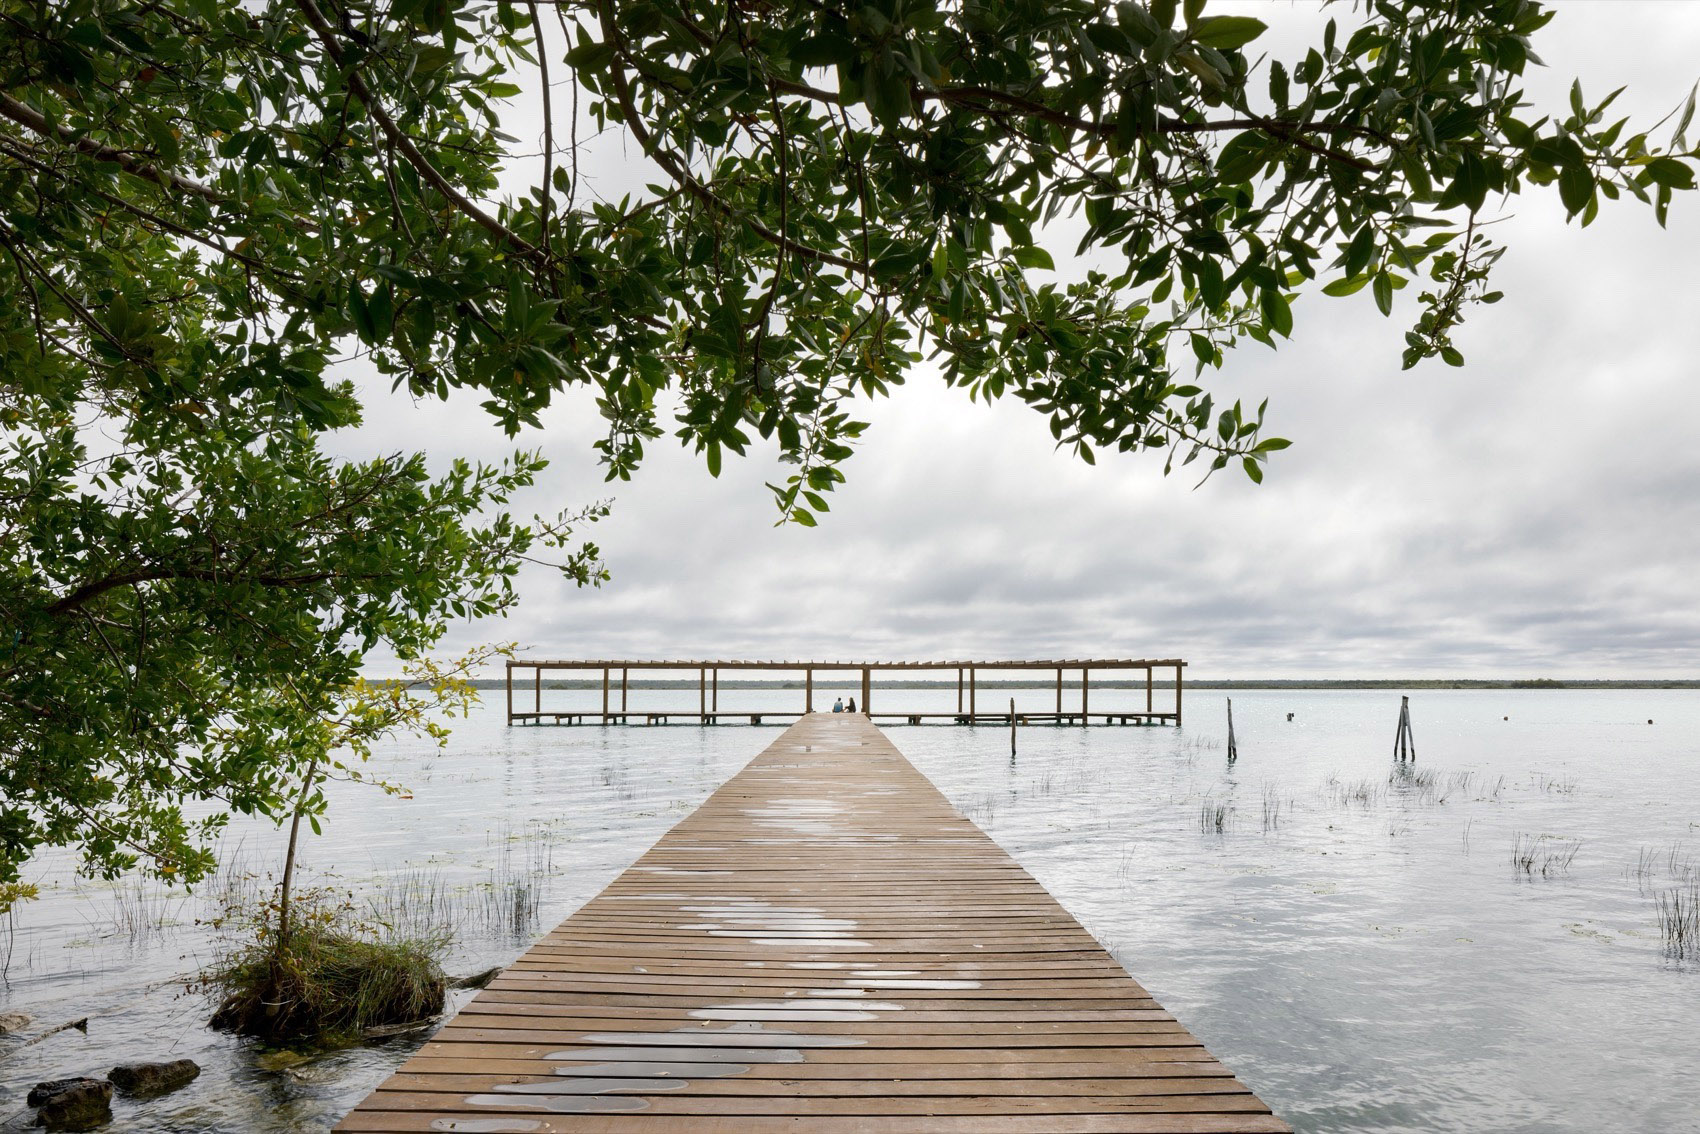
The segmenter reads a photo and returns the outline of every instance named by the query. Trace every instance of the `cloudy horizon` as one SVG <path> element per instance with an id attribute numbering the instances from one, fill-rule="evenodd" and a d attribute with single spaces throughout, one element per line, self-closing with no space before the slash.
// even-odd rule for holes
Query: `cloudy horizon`
<path id="1" fill-rule="evenodd" d="M 555 657 L 886 658 L 1185 657 L 1198 678 L 1507 677 L 1669 678 L 1700 675 L 1700 571 L 1700 454 L 1694 441 L 1700 404 L 1691 375 L 1700 347 L 1693 272 L 1700 245 L 1700 200 L 1681 194 L 1662 233 L 1648 209 L 1617 203 L 1586 231 L 1565 223 L 1554 194 L 1512 200 L 1495 232 L 1509 247 L 1495 277 L 1505 301 L 1473 312 L 1457 337 L 1469 364 L 1398 370 L 1410 304 L 1381 319 L 1366 293 L 1340 301 L 1309 294 L 1297 305 L 1294 339 L 1276 352 L 1248 343 L 1203 382 L 1221 400 L 1270 401 L 1266 432 L 1295 442 L 1272 459 L 1261 487 L 1230 468 L 1199 487 L 1190 467 L 1164 479 L 1161 457 L 1101 454 L 1095 467 L 1055 451 L 1044 420 L 1017 402 L 974 404 L 923 369 L 891 398 L 859 407 L 872 426 L 819 528 L 779 527 L 766 482 L 786 475 L 769 449 L 728 463 L 718 481 L 670 438 L 656 442 L 634 483 L 606 485 L 590 448 L 602 426 L 586 391 L 562 396 L 537 429 L 508 440 L 469 397 L 417 405 L 374 391 L 365 425 L 336 439 L 345 455 L 423 447 L 437 463 L 540 447 L 553 464 L 516 510 L 548 512 L 611 497 L 614 514 L 587 534 L 603 547 L 613 582 L 581 591 L 528 567 L 514 617 L 454 627 L 443 649 L 517 640 L 523 653 Z M 1536 45 L 1550 67 L 1528 84 L 1534 100 L 1557 111 L 1573 75 L 1594 101 L 1624 82 L 1623 111 L 1648 126 L 1688 96 L 1700 54 L 1700 5 L 1566 3 Z M 1298 7 L 1240 5 L 1269 14 L 1271 50 L 1286 55 L 1316 21 Z M 616 188 L 633 170 L 615 149 L 585 172 Z"/>

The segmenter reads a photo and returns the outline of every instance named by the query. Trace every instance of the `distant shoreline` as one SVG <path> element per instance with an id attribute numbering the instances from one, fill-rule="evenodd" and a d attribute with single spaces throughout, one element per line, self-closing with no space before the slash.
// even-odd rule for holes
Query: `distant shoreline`
<path id="1" fill-rule="evenodd" d="M 1185 690 L 1499 690 L 1700 689 L 1699 679 L 1428 679 L 1188 679 L 1184 683 Z M 721 690 L 804 689 L 802 679 L 758 680 L 722 677 L 717 684 Z M 878 689 L 924 689 L 955 690 L 956 680 L 876 679 Z M 670 678 L 630 679 L 626 688 L 649 690 L 682 690 L 699 688 L 697 680 Z M 981 679 L 976 682 L 977 689 L 1054 689 L 1054 680 Z M 601 690 L 601 678 L 546 679 L 541 687 L 551 690 Z M 1089 683 L 1092 689 L 1144 689 L 1144 680 L 1093 680 Z M 839 680 L 823 676 L 815 682 L 822 688 L 858 686 L 859 677 L 847 671 Z M 503 689 L 506 683 L 500 678 L 480 678 L 471 682 L 478 689 Z M 1065 671 L 1064 688 L 1079 686 L 1078 674 Z M 515 690 L 535 688 L 533 680 L 517 679 Z M 1157 689 L 1173 689 L 1174 681 L 1156 680 L 1152 686 Z M 611 687 L 620 687 L 617 675 Z"/>

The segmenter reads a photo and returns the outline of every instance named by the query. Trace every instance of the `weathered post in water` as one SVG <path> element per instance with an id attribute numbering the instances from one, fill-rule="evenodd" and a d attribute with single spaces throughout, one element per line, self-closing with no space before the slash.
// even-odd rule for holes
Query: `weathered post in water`
<path id="1" fill-rule="evenodd" d="M 1232 703 L 1231 698 L 1226 698 L 1227 712 L 1227 758 L 1230 764 L 1237 760 L 1237 748 L 1232 715 Z"/>
<path id="2" fill-rule="evenodd" d="M 1395 744 L 1395 758 L 1402 762 L 1406 760 L 1414 761 L 1416 757 L 1414 742 L 1409 713 L 1409 696 L 1402 696 L 1400 713 Z"/>
<path id="3" fill-rule="evenodd" d="M 1010 724 L 1010 738 L 1011 754 L 1013 758 L 1016 754 L 1017 738 L 1016 725 L 1015 701 L 1013 697 L 1010 700 L 1009 720 Z"/>

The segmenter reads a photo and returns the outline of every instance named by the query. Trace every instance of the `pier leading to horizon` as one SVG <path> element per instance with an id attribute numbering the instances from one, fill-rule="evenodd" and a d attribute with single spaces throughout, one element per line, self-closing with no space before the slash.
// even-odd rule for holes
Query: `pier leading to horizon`
<path id="1" fill-rule="evenodd" d="M 859 674 L 860 682 L 859 712 L 871 719 L 912 724 L 1088 724 L 1099 718 L 1104 724 L 1181 725 L 1185 661 L 1180 659 L 1095 659 L 1006 661 L 799 661 L 570 660 L 508 659 L 505 670 L 507 724 L 647 724 L 791 723 L 814 711 L 816 675 Z M 774 673 L 801 678 L 801 702 L 794 708 L 721 708 L 721 671 Z M 901 690 L 878 690 L 882 704 L 875 708 L 876 674 L 896 672 L 946 672 L 956 671 L 956 711 L 886 706 L 884 697 L 901 698 Z M 1031 711 L 995 704 L 980 707 L 980 675 L 988 671 L 1006 679 L 1011 673 L 1054 675 L 1055 706 L 1053 711 Z M 633 671 L 696 676 L 697 707 L 629 708 Z M 544 671 L 600 674 L 601 708 L 543 709 Z M 1092 674 L 1143 675 L 1143 705 L 1138 704 L 1140 689 L 1099 690 L 1118 703 L 1091 705 Z M 1173 679 L 1162 683 L 1166 692 L 1172 689 L 1172 706 L 1158 708 L 1156 672 L 1173 669 Z M 520 673 L 517 690 L 523 698 L 526 671 L 531 677 L 532 709 L 516 708 L 516 670 Z M 1132 692 L 1135 704 L 1121 704 Z"/>
<path id="2" fill-rule="evenodd" d="M 861 714 L 814 713 L 786 731 L 597 895 L 500 974 L 334 1129 L 349 1134 L 455 1131 L 500 1134 L 801 1131 L 810 1134 L 1097 1134 L 1280 1134 L 1291 1129 L 1151 997 L 1035 879 L 951 803 Z"/>

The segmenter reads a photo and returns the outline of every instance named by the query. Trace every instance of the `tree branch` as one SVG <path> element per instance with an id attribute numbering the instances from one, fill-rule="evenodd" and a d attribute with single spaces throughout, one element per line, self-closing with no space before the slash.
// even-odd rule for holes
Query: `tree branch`
<path id="1" fill-rule="evenodd" d="M 329 59 L 342 69 L 349 88 L 361 102 L 386 136 L 423 178 L 459 211 L 499 240 L 530 258 L 540 257 L 541 250 L 485 211 L 453 185 L 418 148 L 407 134 L 401 130 L 368 86 L 359 70 L 346 62 L 342 46 L 329 22 L 313 0 L 296 0 L 296 5 L 302 12 L 323 45 Z"/>

